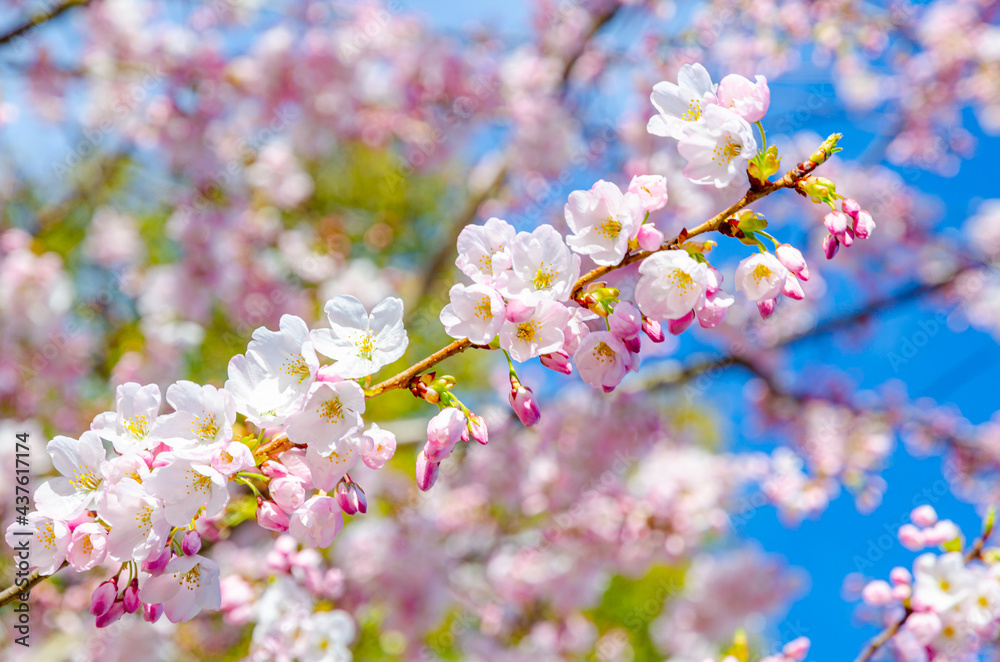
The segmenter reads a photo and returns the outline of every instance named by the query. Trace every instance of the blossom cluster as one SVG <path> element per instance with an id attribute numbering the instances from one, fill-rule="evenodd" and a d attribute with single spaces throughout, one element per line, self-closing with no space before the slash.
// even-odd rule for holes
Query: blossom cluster
<path id="1" fill-rule="evenodd" d="M 181 380 L 168 387 L 164 398 L 172 411 L 162 414 L 160 387 L 126 382 L 117 389 L 116 409 L 98 415 L 79 439 L 57 436 L 45 447 L 59 476 L 40 485 L 34 493 L 36 510 L 7 529 L 7 542 L 31 535 L 32 561 L 42 575 L 52 574 L 65 563 L 80 573 L 108 561 L 121 564 L 120 572 L 94 590 L 91 612 L 101 627 L 140 609 L 151 623 L 164 613 L 171 622 L 189 621 L 203 608 L 219 609 L 221 600 L 218 564 L 200 554 L 199 520 L 220 516 L 229 502 L 234 483 L 244 484 L 258 496 L 257 522 L 266 529 L 285 532 L 311 547 L 328 547 L 343 527 L 343 515 L 366 511 L 365 493 L 347 474 L 359 461 L 376 470 L 394 455 L 396 437 L 374 424 L 364 430 L 365 392 L 356 379 L 367 377 L 402 356 L 407 345 L 401 300 L 388 298 L 369 312 L 352 296 L 336 296 L 325 307 L 331 327 L 310 330 L 301 318 L 285 315 L 277 331 L 257 328 L 245 354 L 233 356 L 224 389 Z M 277 452 L 274 459 L 259 451 L 265 436 Z M 236 429 L 253 423 L 261 434 L 240 436 Z M 319 354 L 335 360 L 331 365 L 320 365 Z"/>
<path id="2" fill-rule="evenodd" d="M 1000 561 L 995 549 L 982 547 L 993 528 L 994 511 L 988 513 L 981 540 L 964 552 L 961 532 L 952 521 L 940 519 L 932 506 L 922 505 L 914 509 L 910 516 L 911 522 L 900 527 L 897 537 L 906 548 L 917 551 L 927 547 L 940 547 L 941 553 L 927 552 L 915 558 L 912 571 L 900 566 L 892 569 L 889 580 L 876 579 L 865 584 L 861 592 L 863 603 L 888 620 L 901 621 L 901 625 L 888 642 L 888 648 L 897 660 L 962 659 L 980 654 L 995 643 L 1000 621 Z"/>

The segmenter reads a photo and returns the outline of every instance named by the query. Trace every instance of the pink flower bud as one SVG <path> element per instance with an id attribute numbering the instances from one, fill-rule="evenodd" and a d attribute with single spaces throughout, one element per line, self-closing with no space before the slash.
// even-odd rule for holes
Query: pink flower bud
<path id="1" fill-rule="evenodd" d="M 265 501 L 261 499 L 258 503 L 257 516 L 257 521 L 260 526 L 266 529 L 279 532 L 283 532 L 288 530 L 289 518 L 287 514 L 272 501 Z"/>
<path id="2" fill-rule="evenodd" d="M 151 470 L 155 458 L 148 450 L 144 450 L 136 453 L 142 459 Z"/>
<path id="3" fill-rule="evenodd" d="M 281 509 L 287 513 L 293 512 L 303 504 L 305 500 L 305 489 L 302 481 L 298 478 L 287 474 L 286 476 L 272 479 L 269 484 L 268 490 L 272 499 Z"/>
<path id="4" fill-rule="evenodd" d="M 429 461 L 424 453 L 422 452 L 418 454 L 416 464 L 416 479 L 418 488 L 423 491 L 429 490 L 437 480 L 440 463 Z"/>
<path id="5" fill-rule="evenodd" d="M 937 514 L 934 508 L 929 504 L 925 504 L 915 508 L 910 515 L 911 520 L 917 527 L 929 527 L 934 525 L 938 520 Z"/>
<path id="6" fill-rule="evenodd" d="M 104 628 L 112 624 L 121 618 L 125 612 L 125 607 L 121 601 L 116 601 L 111 606 L 104 614 L 96 618 L 96 626 L 99 628 Z"/>
<path id="7" fill-rule="evenodd" d="M 338 504 L 346 514 L 353 515 L 359 512 L 366 513 L 367 509 L 367 503 L 363 490 L 355 483 L 342 479 L 336 486 L 334 495 Z"/>
<path id="8" fill-rule="evenodd" d="M 509 395 L 509 400 L 512 408 L 522 423 L 526 427 L 531 427 L 538 423 L 541 415 L 540 410 L 534 398 L 533 393 L 530 389 L 522 385 L 518 384 L 516 388 L 512 388 Z"/>
<path id="9" fill-rule="evenodd" d="M 823 240 L 822 248 L 827 259 L 830 260 L 834 257 L 839 249 L 839 242 L 835 235 L 827 235 Z"/>
<path id="10" fill-rule="evenodd" d="M 785 645 L 782 650 L 783 654 L 788 658 L 797 662 L 804 660 L 809 650 L 811 643 L 807 637 L 798 637 Z"/>
<path id="11" fill-rule="evenodd" d="M 169 465 L 171 460 L 162 456 L 157 456 L 150 467 L 151 470 Z"/>
<path id="12" fill-rule="evenodd" d="M 893 584 L 900 585 L 909 585 L 912 581 L 912 576 L 910 572 L 906 567 L 898 566 L 892 569 L 890 573 L 890 580 Z"/>
<path id="13" fill-rule="evenodd" d="M 774 298 L 757 301 L 756 303 L 762 319 L 767 319 L 774 311 L 776 307 L 776 299 Z"/>
<path id="14" fill-rule="evenodd" d="M 864 602 L 870 606 L 877 607 L 887 606 L 892 600 L 892 589 L 888 583 L 883 580 L 875 580 L 868 583 L 862 591 L 862 598 Z"/>
<path id="15" fill-rule="evenodd" d="M 841 204 L 843 212 L 848 215 L 853 219 L 857 217 L 857 215 L 861 210 L 860 204 L 855 200 L 851 198 L 844 198 Z"/>
<path id="16" fill-rule="evenodd" d="M 636 338 L 642 329 L 642 317 L 639 311 L 630 303 L 626 301 L 621 301 L 616 305 L 613 313 L 606 319 L 612 333 L 620 339 L 624 340 L 632 338 Z"/>
<path id="17" fill-rule="evenodd" d="M 163 614 L 163 606 L 160 602 L 155 604 L 143 604 L 143 616 L 144 620 L 150 623 L 156 623 Z"/>
<path id="18" fill-rule="evenodd" d="M 901 544 L 906 548 L 912 551 L 918 551 L 927 546 L 925 541 L 924 534 L 921 530 L 911 524 L 903 524 L 900 528 L 897 534 Z"/>
<path id="19" fill-rule="evenodd" d="M 201 536 L 197 531 L 191 530 L 184 534 L 181 543 L 181 548 L 184 555 L 188 556 L 192 556 L 198 553 L 201 548 Z"/>
<path id="20" fill-rule="evenodd" d="M 527 304 L 519 300 L 514 299 L 507 304 L 504 312 L 507 321 L 517 324 L 523 323 L 532 317 L 536 307 Z"/>
<path id="21" fill-rule="evenodd" d="M 468 424 L 470 437 L 474 440 L 483 445 L 488 444 L 488 429 L 485 419 L 481 416 L 473 414 L 469 417 Z"/>
<path id="22" fill-rule="evenodd" d="M 789 274 L 786 278 L 782 291 L 783 295 L 796 300 L 801 300 L 805 298 L 804 292 L 797 278 L 793 274 Z"/>
<path id="23" fill-rule="evenodd" d="M 659 322 L 643 316 L 642 325 L 642 330 L 652 342 L 661 343 L 665 341 L 665 336 Z"/>
<path id="24" fill-rule="evenodd" d="M 842 235 L 838 235 L 837 238 L 845 247 L 850 247 L 854 242 L 854 236 L 852 228 L 848 228 Z"/>
<path id="25" fill-rule="evenodd" d="M 114 579 L 112 579 L 101 583 L 92 594 L 90 612 L 93 616 L 98 617 L 106 613 L 111 607 L 117 596 L 117 587 Z"/>
<path id="26" fill-rule="evenodd" d="M 781 264 L 787 268 L 792 274 L 797 274 L 807 269 L 807 264 L 801 252 L 797 249 L 789 244 L 781 244 L 775 250 L 775 254 Z"/>
<path id="27" fill-rule="evenodd" d="M 169 545 L 162 548 L 159 553 L 150 554 L 142 565 L 142 569 L 146 572 L 152 575 L 157 576 L 161 574 L 171 559 L 172 554 Z"/>
<path id="28" fill-rule="evenodd" d="M 122 593 L 122 601 L 124 608 L 127 613 L 134 613 L 137 611 L 141 604 L 138 593 L 138 578 L 134 578 Z"/>
<path id="29" fill-rule="evenodd" d="M 281 464 L 272 460 L 268 460 L 260 466 L 260 470 L 267 476 L 271 478 L 282 478 L 288 476 L 289 474 L 288 470 Z"/>
<path id="30" fill-rule="evenodd" d="M 635 194 L 639 196 L 644 211 L 657 211 L 666 205 L 668 198 L 666 178 L 660 175 L 637 175 L 632 178 L 627 192 Z"/>
<path id="31" fill-rule="evenodd" d="M 839 238 L 843 236 L 847 229 L 851 220 L 845 213 L 833 211 L 824 216 L 824 224 L 830 235 L 834 235 Z"/>
<path id="32" fill-rule="evenodd" d="M 853 229 L 858 238 L 863 239 L 867 239 L 875 228 L 875 223 L 869 212 L 862 210 L 858 214 L 854 222 Z"/>
<path id="33" fill-rule="evenodd" d="M 960 531 L 957 526 L 950 520 L 940 520 L 931 527 L 923 531 L 924 541 L 926 546 L 936 546 L 960 537 Z"/>
<path id="34" fill-rule="evenodd" d="M 464 413 L 456 407 L 447 407 L 429 420 L 427 427 L 427 434 L 428 440 L 423 451 L 431 461 L 440 462 L 450 455 L 455 445 L 465 437 L 467 438 L 467 419 Z"/>
<path id="35" fill-rule="evenodd" d="M 686 315 L 684 317 L 672 320 L 667 320 L 668 330 L 671 335 L 679 335 L 687 329 L 695 319 L 695 311 L 693 310 Z"/>
<path id="36" fill-rule="evenodd" d="M 565 351 L 561 350 L 560 351 L 542 355 L 540 357 L 540 362 L 546 367 L 554 371 L 567 375 L 572 373 L 572 366 L 569 355 Z"/>
<path id="37" fill-rule="evenodd" d="M 623 343 L 630 353 L 634 354 L 638 354 L 641 349 L 641 342 L 638 336 L 626 339 L 623 339 Z"/>
<path id="38" fill-rule="evenodd" d="M 637 242 L 640 248 L 647 251 L 654 251 L 661 247 L 664 240 L 664 234 L 651 224 L 647 223 L 640 226 L 637 236 Z"/>
<path id="39" fill-rule="evenodd" d="M 765 115 L 769 107 L 770 93 L 766 77 L 756 74 L 755 83 L 737 74 L 729 74 L 720 81 L 717 90 L 717 95 L 720 105 L 730 109 L 747 121 L 751 123 L 761 120 Z"/>

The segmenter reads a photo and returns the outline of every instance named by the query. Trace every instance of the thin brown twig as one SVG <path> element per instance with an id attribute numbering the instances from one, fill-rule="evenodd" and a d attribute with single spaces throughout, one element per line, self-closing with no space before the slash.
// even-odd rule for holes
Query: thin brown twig
<path id="1" fill-rule="evenodd" d="M 41 575 L 38 570 L 34 570 L 29 575 L 24 585 L 20 586 L 14 584 L 0 592 L 0 608 L 20 599 L 20 594 L 29 591 L 36 585 L 51 575 Z M 56 571 L 57 572 L 68 564 L 64 562 Z"/>
<path id="2" fill-rule="evenodd" d="M 92 0 L 66 0 L 63 4 L 59 5 L 47 12 L 39 14 L 28 19 L 23 23 L 0 36 L 0 45 L 11 42 L 18 37 L 32 30 L 38 26 L 59 16 L 72 8 L 88 4 Z"/>

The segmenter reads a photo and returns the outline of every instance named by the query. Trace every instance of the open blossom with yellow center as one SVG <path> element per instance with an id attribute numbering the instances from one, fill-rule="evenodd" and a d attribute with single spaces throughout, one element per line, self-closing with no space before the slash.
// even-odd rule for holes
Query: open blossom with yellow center
<path id="1" fill-rule="evenodd" d="M 360 430 L 363 424 L 361 415 L 365 409 L 365 398 L 363 390 L 356 382 L 346 380 L 333 382 L 318 382 L 313 385 L 301 410 L 289 416 L 286 422 L 285 431 L 291 441 L 296 444 L 315 445 L 325 457 L 332 452 L 339 440 Z"/>
<path id="2" fill-rule="evenodd" d="M 736 287 L 744 292 L 748 298 L 754 301 L 762 301 L 772 299 L 778 296 L 781 292 L 789 272 L 772 253 L 758 253 L 742 260 L 737 268 L 735 276 Z"/>
<path id="3" fill-rule="evenodd" d="M 570 251 L 562 234 L 550 225 L 544 224 L 532 231 L 519 233 L 510 246 L 511 268 L 501 273 L 496 280 L 496 288 L 504 297 L 521 301 L 527 305 L 533 305 L 542 300 L 564 301 L 569 298 L 574 282 L 579 277 L 580 259 Z"/>
<path id="4" fill-rule="evenodd" d="M 6 529 L 5 540 L 15 550 L 27 539 L 30 552 L 30 564 L 36 566 L 41 575 L 49 575 L 56 571 L 62 564 L 65 559 L 68 545 L 71 539 L 71 533 L 68 526 L 64 521 L 52 518 L 35 511 L 28 514 L 24 521 L 11 523 Z"/>
<path id="5" fill-rule="evenodd" d="M 491 286 L 480 284 L 467 285 L 459 284 L 452 287 L 449 293 L 450 303 L 443 308 L 440 314 L 441 321 L 450 336 L 457 339 L 466 338 L 477 344 L 487 344 L 495 338 L 504 320 L 504 302 L 499 293 Z"/>
<path id="6" fill-rule="evenodd" d="M 142 386 L 132 381 L 116 387 L 116 411 L 105 412 L 95 417 L 90 428 L 103 438 L 112 442 L 117 452 L 127 454 L 149 449 L 163 439 L 162 435 L 157 434 L 156 426 L 161 403 L 160 388 L 154 384 Z"/>
<path id="7" fill-rule="evenodd" d="M 565 340 L 565 330 L 572 317 L 570 310 L 564 304 L 548 301 L 542 301 L 533 308 L 527 308 L 514 315 L 514 319 L 505 319 L 499 334 L 500 346 L 509 353 L 514 360 L 522 362 L 534 357 L 560 350 Z"/>
<path id="8" fill-rule="evenodd" d="M 644 315 L 658 321 L 681 319 L 702 304 L 706 293 L 708 280 L 708 268 L 706 264 L 699 263 L 684 250 L 666 250 L 647 257 L 639 266 L 640 277 L 635 289 L 635 303 Z"/>
<path id="9" fill-rule="evenodd" d="M 462 230 L 457 239 L 458 256 L 455 263 L 463 273 L 478 284 L 493 285 L 497 276 L 509 266 L 507 258 L 509 254 L 509 247 L 516 235 L 514 228 L 504 220 L 496 218 L 489 218 L 484 225 L 468 225 Z"/>
<path id="10" fill-rule="evenodd" d="M 678 153 L 688 161 L 682 173 L 692 182 L 723 188 L 730 185 L 737 176 L 745 179 L 745 171 L 750 159 L 757 150 L 757 144 L 752 125 L 734 112 L 718 105 L 710 105 L 705 109 L 697 131 L 688 132 L 678 140 Z"/>
<path id="11" fill-rule="evenodd" d="M 613 183 L 599 179 L 589 191 L 573 191 L 564 208 L 565 221 L 574 234 L 566 238 L 567 244 L 576 252 L 590 257 L 597 264 L 606 266 L 618 263 L 627 253 L 630 240 L 636 236 L 643 221 L 645 212 L 640 196 L 635 192 L 623 192 Z"/>
<path id="12" fill-rule="evenodd" d="M 92 430 L 82 434 L 78 440 L 63 436 L 57 436 L 45 447 L 52 459 L 53 465 L 62 476 L 42 483 L 35 492 L 34 498 L 37 508 L 50 516 L 69 520 L 86 510 L 93 508 L 103 490 L 104 476 L 102 469 L 106 459 L 106 452 L 100 435 Z"/>
<path id="13" fill-rule="evenodd" d="M 316 351 L 335 360 L 335 372 L 343 378 L 351 379 L 369 376 L 378 370 L 402 357 L 408 344 L 408 338 L 402 322 L 403 304 L 399 298 L 387 298 L 374 307 L 370 314 L 362 303 L 354 296 L 338 295 L 327 302 L 325 310 L 332 328 L 312 330 L 310 338 Z"/>
<path id="14" fill-rule="evenodd" d="M 167 390 L 166 401 L 174 407 L 175 412 L 162 417 L 156 426 L 159 432 L 169 439 L 171 447 L 179 449 L 189 449 L 219 446 L 232 439 L 236 412 L 233 395 L 224 389 L 219 389 L 211 385 L 202 385 L 183 380 L 171 385 Z"/>
<path id="15" fill-rule="evenodd" d="M 219 567 L 214 561 L 196 554 L 189 556 L 179 556 L 172 559 L 160 575 L 147 578 L 140 588 L 139 598 L 148 604 L 162 603 L 165 617 L 175 623 L 187 621 L 195 617 L 202 609 L 215 610 L 221 606 L 220 573 Z"/>
<path id="16" fill-rule="evenodd" d="M 680 139 L 693 124 L 697 125 L 703 122 L 706 110 L 716 103 L 715 88 L 707 71 L 700 63 L 683 65 L 678 73 L 677 84 L 665 81 L 656 84 L 653 88 L 650 100 L 657 112 L 648 122 L 647 131 L 654 135 Z"/>
<path id="17" fill-rule="evenodd" d="M 607 391 L 613 390 L 621 381 L 632 365 L 631 355 L 621 340 L 611 332 L 593 332 L 584 338 L 576 352 L 573 360 L 582 379 L 589 384 Z"/>

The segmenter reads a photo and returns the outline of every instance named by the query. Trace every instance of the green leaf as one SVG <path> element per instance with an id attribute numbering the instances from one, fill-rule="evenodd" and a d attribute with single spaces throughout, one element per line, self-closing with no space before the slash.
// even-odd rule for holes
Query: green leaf
<path id="1" fill-rule="evenodd" d="M 945 551 L 950 552 L 958 552 L 962 551 L 962 542 L 961 537 L 957 537 L 954 539 L 943 543 L 942 547 Z"/>

